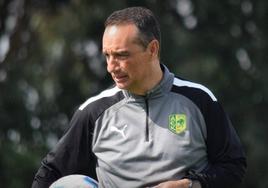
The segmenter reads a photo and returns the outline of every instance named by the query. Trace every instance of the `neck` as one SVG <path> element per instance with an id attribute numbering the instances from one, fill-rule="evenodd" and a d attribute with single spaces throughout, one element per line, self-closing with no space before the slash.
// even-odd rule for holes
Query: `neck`
<path id="1" fill-rule="evenodd" d="M 163 74 L 159 61 L 158 62 L 154 62 L 151 69 L 148 71 L 147 78 L 142 82 L 144 83 L 142 89 L 141 87 L 139 91 L 133 91 L 134 94 L 141 95 L 146 95 L 146 93 L 152 89 L 160 83 L 162 79 L 163 75 Z"/>

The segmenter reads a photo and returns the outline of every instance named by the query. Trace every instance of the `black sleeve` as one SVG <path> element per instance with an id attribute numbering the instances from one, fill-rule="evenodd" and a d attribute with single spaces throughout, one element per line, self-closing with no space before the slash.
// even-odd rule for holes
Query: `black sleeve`
<path id="1" fill-rule="evenodd" d="M 70 123 L 70 128 L 60 140 L 53 150 L 48 153 L 46 157 L 42 161 L 41 166 L 37 172 L 35 176 L 33 181 L 32 188 L 47 188 L 56 180 L 63 176 L 71 174 L 81 174 L 89 176 L 96 179 L 96 175 L 95 168 L 96 162 L 95 157 L 91 150 L 91 143 L 93 131 L 93 126 L 89 119 L 88 114 L 84 111 L 77 110 L 72 119 Z"/>
<path id="2" fill-rule="evenodd" d="M 187 177 L 193 179 L 199 180 L 201 182 L 202 188 L 227 188 L 236 187 L 242 180 L 245 174 L 247 164 L 246 163 L 246 158 L 242 146 L 238 137 L 229 119 L 219 103 L 215 101 L 210 100 L 202 109 L 206 124 L 207 128 L 207 151 L 209 164 L 208 167 L 199 173 L 190 171 Z"/>

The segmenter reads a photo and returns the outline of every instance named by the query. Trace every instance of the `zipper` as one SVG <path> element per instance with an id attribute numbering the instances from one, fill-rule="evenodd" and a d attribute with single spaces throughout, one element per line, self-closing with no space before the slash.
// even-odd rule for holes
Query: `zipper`
<path id="1" fill-rule="evenodd" d="M 148 99 L 149 98 L 145 97 L 145 101 L 146 115 L 146 120 L 145 135 L 145 141 L 148 142 L 149 140 L 149 108 Z"/>

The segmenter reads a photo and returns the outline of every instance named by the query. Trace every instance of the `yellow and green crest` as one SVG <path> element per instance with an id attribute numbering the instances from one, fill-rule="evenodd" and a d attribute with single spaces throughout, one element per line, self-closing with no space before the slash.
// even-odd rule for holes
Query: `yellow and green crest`
<path id="1" fill-rule="evenodd" d="M 176 134 L 178 134 L 186 130 L 187 126 L 186 115 L 184 114 L 172 114 L 170 115 L 169 116 L 169 130 Z"/>

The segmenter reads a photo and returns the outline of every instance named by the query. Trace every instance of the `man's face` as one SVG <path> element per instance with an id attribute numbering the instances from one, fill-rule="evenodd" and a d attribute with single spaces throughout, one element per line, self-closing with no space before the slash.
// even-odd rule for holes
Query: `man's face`
<path id="1" fill-rule="evenodd" d="M 117 86 L 121 89 L 125 89 L 136 94 L 140 94 L 143 93 L 144 87 L 144 82 L 146 79 L 150 79 L 150 66 L 152 59 L 150 51 L 147 47 L 146 50 L 138 41 L 138 30 L 135 25 L 129 24 L 125 25 L 118 25 L 108 26 L 105 30 L 103 37 L 103 52 L 106 58 L 107 64 L 107 70 L 111 75 Z"/>

